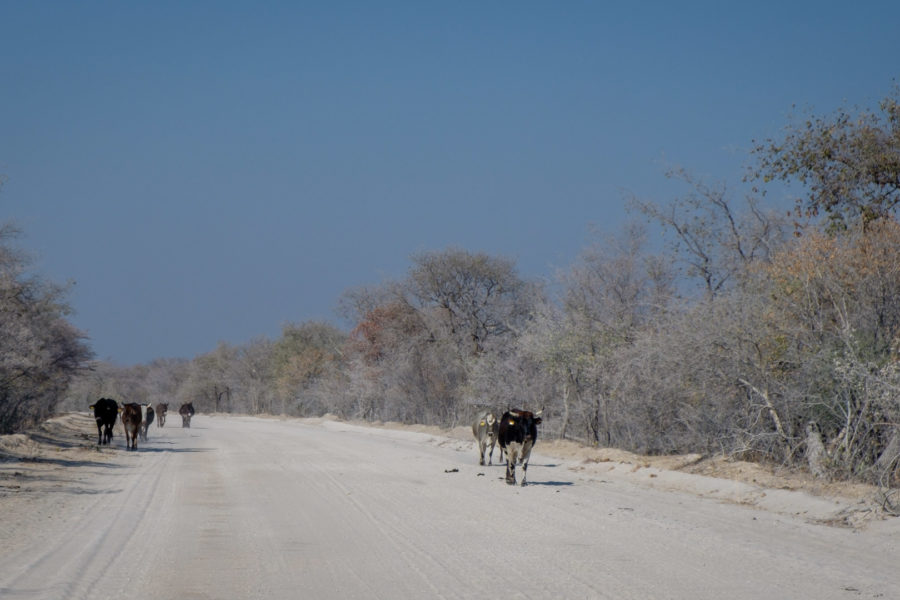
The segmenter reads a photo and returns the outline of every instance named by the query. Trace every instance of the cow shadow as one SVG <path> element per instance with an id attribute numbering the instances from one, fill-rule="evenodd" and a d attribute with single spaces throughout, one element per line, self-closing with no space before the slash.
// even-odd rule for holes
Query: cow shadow
<path id="1" fill-rule="evenodd" d="M 138 446 L 137 453 L 145 452 L 156 453 L 196 453 L 209 452 L 213 450 L 212 448 L 176 448 L 142 447 Z"/>
<path id="2" fill-rule="evenodd" d="M 561 466 L 556 463 L 541 463 L 529 461 L 529 468 L 535 467 L 548 468 L 555 468 Z M 506 462 L 504 461 L 498 463 L 494 463 L 490 465 L 480 465 L 478 466 L 489 468 L 497 468 L 495 467 L 506 468 Z M 517 462 L 515 467 L 519 468 L 522 466 L 522 462 Z"/>
<path id="3" fill-rule="evenodd" d="M 23 457 L 13 456 L 5 457 L 0 454 L 0 458 L 5 458 L 12 461 L 21 461 L 22 463 L 55 465 L 63 467 L 89 467 L 94 468 L 117 469 L 127 468 L 127 465 L 122 465 L 110 462 L 92 460 L 40 457 Z"/>
<path id="4" fill-rule="evenodd" d="M 558 487 L 571 486 L 575 485 L 574 482 L 568 481 L 528 481 L 527 486 L 543 486 Z"/>
<path id="5" fill-rule="evenodd" d="M 90 440 L 98 438 L 96 434 L 92 432 L 90 433 L 81 433 L 79 440 L 67 440 L 46 434 L 40 433 L 32 433 L 29 435 L 30 439 L 39 444 L 44 444 L 55 447 L 68 449 L 85 447 Z"/>

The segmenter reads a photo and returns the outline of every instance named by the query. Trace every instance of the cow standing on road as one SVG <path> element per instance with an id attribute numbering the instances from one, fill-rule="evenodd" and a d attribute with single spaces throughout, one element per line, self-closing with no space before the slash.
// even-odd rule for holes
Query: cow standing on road
<path id="1" fill-rule="evenodd" d="M 102 398 L 88 408 L 94 412 L 98 430 L 98 445 L 110 444 L 113 434 L 113 428 L 118 414 L 119 408 L 116 401 L 108 398 Z"/>
<path id="2" fill-rule="evenodd" d="M 142 419 L 140 429 L 140 436 L 142 441 L 147 441 L 148 429 L 154 420 L 155 412 L 151 404 L 147 404 L 145 405 L 141 405 Z"/>
<path id="3" fill-rule="evenodd" d="M 181 415 L 182 419 L 182 428 L 190 428 L 190 424 L 191 418 L 195 413 L 195 411 L 192 402 L 190 403 L 182 404 L 179 410 L 179 414 Z"/>
<path id="4" fill-rule="evenodd" d="M 482 411 L 477 414 L 472 427 L 473 434 L 475 438 L 479 452 L 479 465 L 485 465 L 485 451 L 490 448 L 488 455 L 488 464 L 492 466 L 492 456 L 497 440 L 499 429 L 499 423 L 493 412 L 489 411 Z"/>
<path id="5" fill-rule="evenodd" d="M 138 438 L 141 429 L 142 417 L 141 405 L 137 403 L 124 404 L 120 409 L 122 422 L 125 430 L 126 442 L 126 448 L 130 450 L 137 450 Z"/>
<path id="6" fill-rule="evenodd" d="M 164 427 L 167 413 L 168 409 L 168 403 L 158 403 L 156 407 L 156 412 L 158 429 Z"/>
<path id="7" fill-rule="evenodd" d="M 505 412 L 500 420 L 498 438 L 502 450 L 505 450 L 507 459 L 506 474 L 506 483 L 510 485 L 516 485 L 515 466 L 517 461 L 521 461 L 523 472 L 521 486 L 526 486 L 527 469 L 531 451 L 537 439 L 537 425 L 542 422 L 541 416 L 542 410 L 535 413 L 516 409 Z"/>

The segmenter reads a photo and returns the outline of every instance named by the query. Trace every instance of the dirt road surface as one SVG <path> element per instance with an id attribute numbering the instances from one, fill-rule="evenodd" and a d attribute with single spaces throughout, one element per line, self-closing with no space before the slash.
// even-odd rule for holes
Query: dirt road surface
<path id="1" fill-rule="evenodd" d="M 5 600 L 66 599 L 407 599 L 442 598 L 777 599 L 900 598 L 900 532 L 895 519 L 871 523 L 863 529 L 830 526 L 811 520 L 817 501 L 780 511 L 734 502 L 676 485 L 662 473 L 650 473 L 640 482 L 627 470 L 604 464 L 593 470 L 578 462 L 541 455 L 539 441 L 524 488 L 505 485 L 502 465 L 479 467 L 473 442 L 417 432 L 356 426 L 339 422 L 196 416 L 191 429 L 154 427 L 137 452 L 126 452 L 121 434 L 108 449 L 96 450 L 92 420 L 81 414 L 75 422 L 86 431 L 85 442 L 61 447 L 55 456 L 36 453 L 28 462 L 0 462 L 0 597 Z M 709 489 L 717 481 L 699 477 Z"/>

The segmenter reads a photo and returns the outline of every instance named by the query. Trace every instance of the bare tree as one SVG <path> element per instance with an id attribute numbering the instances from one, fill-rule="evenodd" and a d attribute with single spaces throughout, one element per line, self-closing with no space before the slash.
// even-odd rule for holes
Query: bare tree
<path id="1" fill-rule="evenodd" d="M 28 261 L 22 252 L 11 243 L 20 232 L 11 225 L 0 226 L 0 433 L 9 433 L 34 424 L 48 416 L 62 397 L 69 382 L 92 355 L 86 343 L 86 336 L 64 318 L 71 311 L 65 301 L 65 289 L 27 274 Z"/>
<path id="2" fill-rule="evenodd" d="M 660 224 L 670 237 L 670 249 L 686 267 L 686 276 L 700 278 L 706 297 L 712 297 L 736 283 L 736 279 L 749 265 L 765 260 L 784 239 L 785 223 L 774 213 L 763 209 L 753 195 L 746 198 L 746 209 L 739 213 L 724 184 L 709 185 L 680 168 L 667 173 L 670 178 L 682 180 L 691 187 L 691 192 L 685 197 L 663 204 L 652 203 L 633 197 L 630 204 Z"/>
<path id="3" fill-rule="evenodd" d="M 463 354 L 479 355 L 493 339 L 507 335 L 528 316 L 528 284 L 520 278 L 512 260 L 452 248 L 444 251 L 422 253 L 413 256 L 413 266 L 400 293 L 415 308 L 429 313 L 459 344 Z"/>

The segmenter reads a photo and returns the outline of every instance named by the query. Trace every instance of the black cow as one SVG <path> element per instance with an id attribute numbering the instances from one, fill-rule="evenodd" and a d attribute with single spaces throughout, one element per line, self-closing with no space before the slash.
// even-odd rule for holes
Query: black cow
<path id="1" fill-rule="evenodd" d="M 195 411 L 192 402 L 184 404 L 179 408 L 179 414 L 181 415 L 183 424 L 183 428 L 190 428 L 190 424 L 191 418 L 195 413 Z"/>
<path id="2" fill-rule="evenodd" d="M 143 441 L 147 441 L 148 437 L 148 429 L 154 420 L 155 412 L 151 404 L 144 405 L 141 405 L 142 419 L 140 429 L 140 437 Z"/>
<path id="3" fill-rule="evenodd" d="M 521 462 L 523 472 L 521 485 L 526 486 L 527 469 L 531 451 L 537 439 L 537 425 L 543 421 L 540 416 L 542 411 L 536 413 L 514 409 L 504 413 L 500 421 L 499 427 L 498 440 L 502 450 L 505 450 L 507 458 L 506 477 L 506 483 L 514 486 L 516 482 L 515 467 L 517 461 Z"/>
<path id="4" fill-rule="evenodd" d="M 89 409 L 94 412 L 98 430 L 98 445 L 109 444 L 113 437 L 113 429 L 118 413 L 118 405 L 116 401 L 108 398 L 101 398 L 94 404 L 90 405 Z"/>
<path id="5" fill-rule="evenodd" d="M 137 403 L 128 403 L 123 405 L 119 410 L 121 414 L 121 419 L 125 430 L 126 442 L 126 448 L 130 450 L 137 450 L 138 438 L 141 429 L 142 417 L 141 405 Z"/>
<path id="6" fill-rule="evenodd" d="M 168 409 L 168 403 L 158 403 L 156 406 L 157 426 L 160 428 L 164 427 L 167 413 Z"/>

